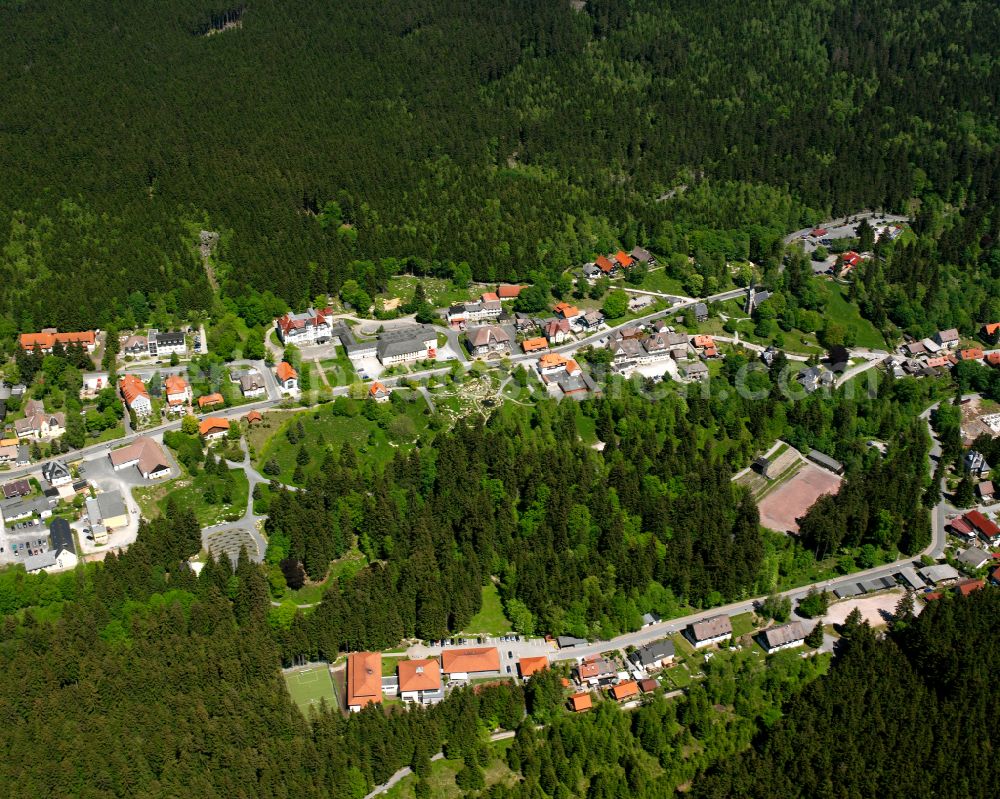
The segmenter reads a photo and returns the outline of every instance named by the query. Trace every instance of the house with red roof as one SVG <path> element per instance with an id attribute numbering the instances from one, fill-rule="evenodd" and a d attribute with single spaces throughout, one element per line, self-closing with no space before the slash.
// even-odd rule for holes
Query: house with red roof
<path id="1" fill-rule="evenodd" d="M 287 391 L 294 391 L 298 387 L 296 370 L 286 361 L 281 361 L 276 368 L 276 375 L 280 388 Z"/>
<path id="2" fill-rule="evenodd" d="M 992 546 L 1000 545 L 1000 527 L 977 510 L 968 511 L 964 516 L 965 520 L 973 527 L 978 535 L 983 541 Z"/>
<path id="3" fill-rule="evenodd" d="M 201 410 L 218 406 L 223 405 L 225 401 L 223 396 L 219 393 L 212 393 L 198 398 L 199 409 Z"/>
<path id="4" fill-rule="evenodd" d="M 570 709 L 574 712 L 582 712 L 591 709 L 593 705 L 591 696 L 589 692 L 582 692 L 569 697 L 569 703 Z"/>
<path id="5" fill-rule="evenodd" d="M 980 590 L 984 587 L 985 584 L 983 579 L 967 579 L 962 581 L 961 581 L 955 585 L 955 591 L 962 596 L 967 596 L 975 591 Z"/>
<path id="6" fill-rule="evenodd" d="M 959 352 L 959 359 L 963 361 L 970 361 L 983 360 L 984 356 L 984 351 L 980 348 L 967 348 L 969 349 L 964 349 Z"/>
<path id="7" fill-rule="evenodd" d="M 390 398 L 390 391 L 383 383 L 376 381 L 369 387 L 368 397 L 378 403 L 388 402 Z"/>
<path id="8" fill-rule="evenodd" d="M 206 440 L 214 440 L 224 437 L 228 432 L 230 428 L 230 424 L 228 419 L 221 417 L 207 417 L 199 423 L 199 434 Z"/>
<path id="9" fill-rule="evenodd" d="M 516 299 L 520 294 L 523 287 L 524 286 L 511 284 L 502 284 L 498 286 L 496 293 L 500 300 L 505 300 Z"/>
<path id="10" fill-rule="evenodd" d="M 22 333 L 19 338 L 19 343 L 22 349 L 26 351 L 37 350 L 44 354 L 50 354 L 57 343 L 65 347 L 72 345 L 80 345 L 87 353 L 92 353 L 96 347 L 96 333 L 92 331 L 69 332 L 61 333 L 55 328 L 47 328 L 38 333 Z"/>
<path id="11" fill-rule="evenodd" d="M 347 705 L 350 712 L 357 712 L 363 709 L 367 704 L 378 704 L 382 703 L 381 652 L 358 652 L 349 655 L 347 665 Z"/>
<path id="12" fill-rule="evenodd" d="M 617 268 L 615 264 L 605 256 L 601 255 L 595 259 L 595 264 L 600 270 L 603 275 L 610 275 Z"/>
<path id="13" fill-rule="evenodd" d="M 634 265 L 634 261 L 632 257 L 621 250 L 613 255 L 614 260 L 621 268 L 626 269 L 630 268 Z"/>

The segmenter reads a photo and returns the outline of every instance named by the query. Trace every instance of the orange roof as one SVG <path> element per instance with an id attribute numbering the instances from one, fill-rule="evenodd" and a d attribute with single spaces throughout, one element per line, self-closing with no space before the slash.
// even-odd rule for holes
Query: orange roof
<path id="1" fill-rule="evenodd" d="M 228 419 L 219 417 L 208 417 L 199 424 L 199 433 L 203 436 L 218 430 L 228 430 L 230 426 Z"/>
<path id="2" fill-rule="evenodd" d="M 206 395 L 198 398 L 198 403 L 200 408 L 204 408 L 208 406 L 212 406 L 225 403 L 222 395 L 218 393 Z"/>
<path id="3" fill-rule="evenodd" d="M 445 674 L 460 673 L 474 673 L 500 670 L 500 663 L 498 650 L 494 647 L 485 648 L 445 649 L 441 654 L 442 670 Z"/>
<path id="4" fill-rule="evenodd" d="M 179 393 L 185 391 L 187 387 L 186 381 L 178 375 L 169 375 L 164 381 L 164 385 L 168 393 Z"/>
<path id="5" fill-rule="evenodd" d="M 629 697 L 637 695 L 639 694 L 638 684 L 634 681 L 628 681 L 614 686 L 611 691 L 612 695 L 616 700 L 620 701 Z"/>
<path id="6" fill-rule="evenodd" d="M 973 592 L 982 589 L 984 586 L 984 581 L 981 579 L 968 579 L 956 584 L 956 591 L 963 596 L 967 596 Z"/>
<path id="7" fill-rule="evenodd" d="M 991 335 L 1000 330 L 1000 322 L 995 323 L 989 323 L 984 325 L 984 329 L 987 334 Z"/>
<path id="8" fill-rule="evenodd" d="M 95 345 L 95 335 L 94 331 L 60 333 L 56 332 L 22 333 L 20 337 L 20 346 L 26 350 L 33 350 L 36 346 L 44 350 L 51 349 L 56 342 L 65 345 L 76 343 L 85 346 Z"/>
<path id="9" fill-rule="evenodd" d="M 372 703 L 381 703 L 382 699 L 381 678 L 381 652 L 359 652 L 349 655 L 347 666 L 347 682 L 348 706 L 362 706 Z"/>
<path id="10" fill-rule="evenodd" d="M 559 353 L 552 352 L 544 354 L 539 358 L 538 363 L 540 368 L 553 368 L 561 366 L 565 366 L 569 363 L 569 359 Z"/>
<path id="11" fill-rule="evenodd" d="M 548 348 L 547 340 L 543 337 L 537 337 L 535 338 L 527 339 L 522 342 L 522 348 L 526 354 L 527 353 L 543 350 Z"/>
<path id="12" fill-rule="evenodd" d="M 549 663 L 547 657 L 543 656 L 531 657 L 520 658 L 518 665 L 521 676 L 524 678 L 544 669 L 548 668 Z"/>
<path id="13" fill-rule="evenodd" d="M 278 366 L 276 372 L 278 377 L 281 382 L 285 382 L 289 379 L 296 378 L 297 374 L 294 368 L 284 360 Z"/>
<path id="14" fill-rule="evenodd" d="M 619 250 L 615 255 L 615 259 L 618 263 L 624 267 L 631 266 L 634 262 L 632 258 L 622 250 Z"/>
<path id="15" fill-rule="evenodd" d="M 984 351 L 980 348 L 971 348 L 967 349 L 961 350 L 960 355 L 961 360 L 965 361 L 970 360 L 978 360 L 984 358 Z"/>
<path id="16" fill-rule="evenodd" d="M 558 314 L 567 319 L 573 317 L 578 316 L 580 312 L 578 308 L 569 304 L 564 302 L 560 302 L 554 307 L 554 311 Z"/>
<path id="17" fill-rule="evenodd" d="M 580 371 L 580 367 L 576 361 L 572 359 L 568 359 L 566 365 L 566 372 L 569 374 L 573 374 Z"/>
<path id="18" fill-rule="evenodd" d="M 571 683 L 569 679 L 565 677 L 564 676 L 561 680 L 562 688 L 566 688 L 570 687 Z"/>
<path id="19" fill-rule="evenodd" d="M 246 418 L 249 423 L 261 422 L 263 419 L 262 415 L 259 410 L 254 410 L 247 414 Z"/>
<path id="20" fill-rule="evenodd" d="M 439 690 L 442 684 L 440 667 L 437 659 L 401 660 L 397 665 L 400 692 Z"/>
<path id="21" fill-rule="evenodd" d="M 986 361 L 991 365 L 996 365 L 1000 364 L 1000 351 L 995 352 L 991 352 L 986 355 Z"/>
<path id="22" fill-rule="evenodd" d="M 590 693 L 580 693 L 571 696 L 569 700 L 574 711 L 579 712 L 592 708 L 592 699 Z"/>
<path id="23" fill-rule="evenodd" d="M 710 335 L 696 335 L 694 338 L 694 347 L 708 347 L 714 345 L 714 338 Z"/>
<path id="24" fill-rule="evenodd" d="M 388 393 L 385 385 L 380 382 L 376 381 L 370 386 L 369 393 L 371 396 L 375 396 L 381 393 Z"/>
<path id="25" fill-rule="evenodd" d="M 486 292 L 481 295 L 481 301 L 485 303 L 486 302 L 499 302 L 500 299 L 496 292 Z"/>
<path id="26" fill-rule="evenodd" d="M 127 374 L 119 380 L 119 388 L 127 403 L 131 406 L 136 398 L 140 396 L 149 397 L 147 389 L 141 379 L 134 375 Z"/>
<path id="27" fill-rule="evenodd" d="M 522 285 L 502 284 L 498 286 L 497 293 L 500 299 L 510 299 L 518 297 L 522 289 Z"/>
<path id="28" fill-rule="evenodd" d="M 599 267 L 601 271 L 607 273 L 613 271 L 614 265 L 606 256 L 602 255 L 595 260 L 595 265 Z"/>
<path id="29" fill-rule="evenodd" d="M 938 356 L 940 357 L 930 358 L 926 361 L 926 366 L 930 368 L 936 368 L 943 367 L 950 363 L 950 359 L 945 356 Z"/>

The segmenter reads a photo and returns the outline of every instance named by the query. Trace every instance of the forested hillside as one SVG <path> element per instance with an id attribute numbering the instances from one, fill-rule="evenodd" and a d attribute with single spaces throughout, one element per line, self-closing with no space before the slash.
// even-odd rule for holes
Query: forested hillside
<path id="1" fill-rule="evenodd" d="M 654 241 L 666 253 L 692 251 L 699 230 L 738 231 L 742 252 L 731 252 L 733 238 L 714 242 L 727 256 L 767 256 L 780 234 L 817 217 L 813 209 L 851 210 L 867 205 L 901 206 L 912 197 L 959 207 L 996 179 L 999 10 L 995 2 L 778 1 L 739 5 L 723 2 L 593 0 L 582 13 L 548 0 L 393 0 L 206 5 L 202 0 L 142 1 L 100 0 L 90 4 L 14 2 L 0 4 L 0 286 L 0 309 L 17 327 L 105 325 L 124 313 L 124 299 L 133 288 L 180 312 L 208 308 L 212 295 L 194 245 L 201 227 L 223 232 L 214 268 L 226 294 L 269 289 L 293 304 L 359 276 L 370 291 L 392 271 L 449 272 L 451 263 L 467 261 L 478 279 L 523 278 L 536 269 L 550 276 L 612 242 Z M 659 196 L 682 183 L 694 188 L 662 203 Z"/>

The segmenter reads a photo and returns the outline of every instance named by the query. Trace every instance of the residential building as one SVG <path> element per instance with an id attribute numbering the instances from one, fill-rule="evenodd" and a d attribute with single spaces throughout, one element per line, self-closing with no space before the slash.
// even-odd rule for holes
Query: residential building
<path id="1" fill-rule="evenodd" d="M 0 515 L 6 524 L 30 518 L 36 515 L 43 519 L 49 518 L 52 514 L 52 502 L 44 496 L 32 498 L 16 497 L 12 499 L 0 501 Z"/>
<path id="2" fill-rule="evenodd" d="M 134 375 L 125 374 L 119 381 L 119 390 L 127 406 L 140 418 L 149 416 L 152 411 L 152 406 L 147 389 L 141 379 Z"/>
<path id="3" fill-rule="evenodd" d="M 638 696 L 639 692 L 638 683 L 634 681 L 626 681 L 614 686 L 611 690 L 611 696 L 617 701 L 621 702 Z"/>
<path id="4" fill-rule="evenodd" d="M 602 275 L 609 275 L 617 269 L 617 264 L 612 262 L 608 257 L 602 255 L 595 258 L 595 264 Z"/>
<path id="5" fill-rule="evenodd" d="M 511 347 L 511 337 L 502 327 L 495 325 L 488 325 L 469 329 L 466 333 L 466 344 L 470 354 L 476 357 L 484 357 L 494 353 L 509 354 Z"/>
<path id="6" fill-rule="evenodd" d="M 500 284 L 497 289 L 497 295 L 501 301 L 505 300 L 516 299 L 520 294 L 523 288 L 521 285 L 509 284 Z"/>
<path id="7" fill-rule="evenodd" d="M 429 325 L 412 325 L 388 331 L 380 335 L 376 348 L 376 354 L 380 362 L 385 366 L 417 360 L 435 359 L 437 346 L 437 331 Z"/>
<path id="8" fill-rule="evenodd" d="M 682 366 L 682 373 L 685 378 L 690 381 L 706 381 L 709 377 L 709 369 L 702 361 L 693 361 Z"/>
<path id="9" fill-rule="evenodd" d="M 52 487 L 57 487 L 71 483 L 73 479 L 71 471 L 68 465 L 64 462 L 60 460 L 53 460 L 44 464 L 42 468 L 42 476 Z"/>
<path id="10" fill-rule="evenodd" d="M 0 444 L 0 464 L 11 464 L 17 461 L 18 453 L 18 448 L 16 445 L 6 444 Z"/>
<path id="11" fill-rule="evenodd" d="M 548 348 L 548 343 L 544 337 L 537 337 L 524 340 L 521 344 L 522 349 L 525 354 L 531 354 L 542 351 L 546 351 Z"/>
<path id="12" fill-rule="evenodd" d="M 544 334 L 550 345 L 558 345 L 563 343 L 570 339 L 571 335 L 571 328 L 568 319 L 552 319 L 545 324 L 544 329 Z"/>
<path id="13" fill-rule="evenodd" d="M 293 343 L 297 345 L 320 344 L 327 343 L 333 337 L 332 308 L 327 308 L 320 310 L 310 308 L 301 314 L 286 313 L 275 321 L 275 328 L 278 336 L 283 344 Z"/>
<path id="14" fill-rule="evenodd" d="M 225 404 L 225 400 L 221 393 L 212 393 L 198 398 L 198 405 L 200 410 L 210 409 Z"/>
<path id="15" fill-rule="evenodd" d="M 977 510 L 973 510 L 964 514 L 965 521 L 971 525 L 975 530 L 978 536 L 986 543 L 992 546 L 1000 544 L 1000 527 Z"/>
<path id="16" fill-rule="evenodd" d="M 19 497 L 29 496 L 33 490 L 28 478 L 21 478 L 4 483 L 2 488 L 5 499 L 9 499 Z"/>
<path id="17" fill-rule="evenodd" d="M 575 324 L 584 331 L 593 332 L 598 330 L 605 323 L 605 317 L 599 310 L 591 309 L 577 316 L 575 320 Z"/>
<path id="18" fill-rule="evenodd" d="M 838 475 L 842 475 L 844 471 L 843 464 L 827 455 L 815 449 L 811 449 L 807 456 L 808 460 Z"/>
<path id="19" fill-rule="evenodd" d="M 595 279 L 603 273 L 594 261 L 583 264 L 582 271 L 583 276 L 589 280 Z"/>
<path id="20" fill-rule="evenodd" d="M 148 352 L 151 357 L 162 358 L 176 354 L 181 355 L 185 354 L 187 349 L 185 335 L 182 331 L 171 331 L 161 332 L 156 329 L 150 329 L 147 336 Z"/>
<path id="21" fill-rule="evenodd" d="M 518 664 L 518 669 L 522 679 L 527 679 L 537 672 L 548 668 L 549 662 L 547 656 L 538 656 L 536 657 L 524 657 L 519 659 Z"/>
<path id="22" fill-rule="evenodd" d="M 956 559 L 961 563 L 973 569 L 978 569 L 982 567 L 992 560 L 992 556 L 987 552 L 977 547 L 970 547 L 960 552 Z"/>
<path id="23" fill-rule="evenodd" d="M 481 647 L 479 648 L 453 649 L 445 649 L 441 654 L 442 670 L 452 680 L 468 680 L 471 675 L 500 673 L 499 651 L 494 647 Z"/>
<path id="24" fill-rule="evenodd" d="M 347 663 L 347 704 L 349 712 L 358 712 L 369 704 L 378 704 L 382 703 L 381 652 L 357 652 L 349 655 Z"/>
<path id="25" fill-rule="evenodd" d="M 653 693 L 660 686 L 656 679 L 649 678 L 638 680 L 638 684 L 640 691 L 644 694 Z"/>
<path id="26" fill-rule="evenodd" d="M 613 261 L 618 264 L 619 267 L 625 269 L 631 268 L 635 263 L 632 257 L 621 250 L 618 250 L 612 257 Z"/>
<path id="27" fill-rule="evenodd" d="M 220 439 L 226 436 L 230 428 L 230 424 L 228 419 L 220 417 L 208 417 L 200 422 L 199 429 L 199 434 L 207 441 Z"/>
<path id="28" fill-rule="evenodd" d="M 263 421 L 263 417 L 260 411 L 256 410 L 252 410 L 245 417 L 249 425 L 260 423 Z"/>
<path id="29" fill-rule="evenodd" d="M 967 348 L 959 351 L 959 360 L 964 361 L 980 361 L 984 359 L 984 351 L 980 348 Z"/>
<path id="30" fill-rule="evenodd" d="M 671 663 L 675 656 L 675 645 L 668 639 L 663 639 L 649 643 L 637 649 L 629 656 L 633 663 L 647 671 L 658 669 Z"/>
<path id="31" fill-rule="evenodd" d="M 41 402 L 32 408 L 26 407 L 26 415 L 24 419 L 19 419 L 14 422 L 14 430 L 18 439 L 44 440 L 57 438 L 65 434 L 65 414 L 61 412 L 51 413 L 39 412 Z M 28 410 L 32 410 L 36 412 L 28 413 Z"/>
<path id="32" fill-rule="evenodd" d="M 170 464 L 160 445 L 150 437 L 143 436 L 136 439 L 129 445 L 110 451 L 108 456 L 113 468 L 117 472 L 135 466 L 144 479 L 157 479 L 168 476 L 170 472 Z"/>
<path id="33" fill-rule="evenodd" d="M 564 320 L 572 321 L 580 315 L 580 311 L 577 307 L 565 302 L 559 302 L 554 308 L 557 318 L 566 319 Z"/>
<path id="34" fill-rule="evenodd" d="M 958 582 L 955 586 L 955 592 L 963 596 L 967 596 L 975 591 L 983 589 L 985 586 L 985 581 L 982 579 L 968 579 Z"/>
<path id="35" fill-rule="evenodd" d="M 957 330 L 953 328 L 939 331 L 935 334 L 934 339 L 935 343 L 940 347 L 950 349 L 956 349 L 959 345 L 961 339 Z"/>
<path id="36" fill-rule="evenodd" d="M 725 615 L 717 615 L 688 625 L 685 629 L 684 634 L 696 648 L 701 648 L 729 640 L 732 635 L 732 626 L 730 618 Z"/>
<path id="37" fill-rule="evenodd" d="M 56 344 L 66 347 L 78 345 L 91 354 L 96 348 L 96 335 L 94 331 L 67 332 L 59 333 L 56 328 L 47 328 L 38 333 L 20 333 L 19 341 L 21 348 L 26 351 L 38 350 L 44 354 L 50 354 Z"/>
<path id="38" fill-rule="evenodd" d="M 298 388 L 298 378 L 296 370 L 286 361 L 281 361 L 276 368 L 276 377 L 280 388 L 286 391 L 296 391 Z"/>
<path id="39" fill-rule="evenodd" d="M 651 265 L 655 264 L 655 259 L 649 251 L 639 246 L 636 246 L 632 249 L 630 254 L 633 259 L 642 263 Z"/>
<path id="40" fill-rule="evenodd" d="M 657 623 L 660 621 L 659 617 L 653 613 L 645 613 L 642 617 L 642 626 L 647 627 Z"/>
<path id="41" fill-rule="evenodd" d="M 147 336 L 139 335 L 131 335 L 125 340 L 120 349 L 120 354 L 124 356 L 137 357 L 143 357 L 149 355 L 149 342 Z"/>
<path id="42" fill-rule="evenodd" d="M 927 583 L 934 585 L 951 580 L 955 580 L 959 578 L 959 573 L 955 568 L 948 564 L 938 564 L 931 566 L 922 568 L 919 573 Z"/>
<path id="43" fill-rule="evenodd" d="M 189 384 L 179 375 L 169 375 L 164 382 L 164 391 L 169 410 L 174 413 L 179 412 L 192 400 L 192 394 Z"/>
<path id="44" fill-rule="evenodd" d="M 612 661 L 601 657 L 595 657 L 579 664 L 576 668 L 576 675 L 579 683 L 595 686 L 613 679 L 617 673 L 617 667 Z"/>
<path id="45" fill-rule="evenodd" d="M 592 698 L 589 692 L 580 692 L 569 697 L 568 701 L 570 708 L 573 712 L 582 712 L 592 708 Z"/>
<path id="46" fill-rule="evenodd" d="M 453 305 L 446 311 L 446 319 L 449 324 L 454 325 L 497 320 L 502 312 L 501 302 L 497 294 L 492 292 L 483 294 L 479 300 L 472 302 Z"/>
<path id="47" fill-rule="evenodd" d="M 125 502 L 120 492 L 113 491 L 99 494 L 95 501 L 100 514 L 101 524 L 109 531 L 128 525 L 129 517 Z"/>
<path id="48" fill-rule="evenodd" d="M 266 385 L 263 375 L 255 369 L 247 371 L 239 376 L 239 384 L 242 395 L 246 398 L 254 398 L 261 397 L 266 395 Z"/>
<path id="49" fill-rule="evenodd" d="M 373 400 L 378 403 L 388 402 L 390 399 L 390 391 L 383 383 L 375 381 L 370 387 L 368 393 L 368 398 Z"/>
<path id="50" fill-rule="evenodd" d="M 403 660 L 397 664 L 398 686 L 400 696 L 403 701 L 426 705 L 436 704 L 444 698 L 440 666 L 436 659 Z"/>
<path id="51" fill-rule="evenodd" d="M 976 491 L 977 495 L 982 502 L 990 502 L 993 500 L 995 493 L 995 487 L 993 481 L 984 481 L 976 484 Z"/>
<path id="52" fill-rule="evenodd" d="M 981 480 L 989 477 L 991 472 L 991 468 L 981 453 L 975 450 L 968 450 L 964 455 L 963 460 L 963 464 L 966 471 L 973 477 Z"/>
<path id="53" fill-rule="evenodd" d="M 537 365 L 539 373 L 544 376 L 554 374 L 566 370 L 567 366 L 574 361 L 559 353 L 552 352 L 543 354 L 538 360 Z"/>
<path id="54" fill-rule="evenodd" d="M 620 338 L 616 339 L 613 338 L 608 345 L 612 353 L 614 365 L 619 369 L 626 368 L 633 365 L 647 360 L 646 353 L 642 343 L 635 339 Z"/>
<path id="55" fill-rule="evenodd" d="M 831 388 L 835 382 L 835 375 L 821 366 L 817 365 L 803 370 L 796 375 L 796 379 L 807 393 L 812 393 L 821 388 Z"/>
<path id="56" fill-rule="evenodd" d="M 694 310 L 696 321 L 701 322 L 707 321 L 708 317 L 708 308 L 706 303 L 702 302 L 697 302 L 694 307 Z"/>
<path id="57" fill-rule="evenodd" d="M 995 323 L 988 323 L 983 325 L 981 329 L 982 335 L 986 338 L 991 338 L 999 333 L 1000 333 L 1000 321 Z"/>
<path id="58" fill-rule="evenodd" d="M 802 645 L 807 634 L 807 630 L 802 622 L 797 621 L 769 628 L 762 632 L 760 637 L 762 645 L 769 653 Z"/>

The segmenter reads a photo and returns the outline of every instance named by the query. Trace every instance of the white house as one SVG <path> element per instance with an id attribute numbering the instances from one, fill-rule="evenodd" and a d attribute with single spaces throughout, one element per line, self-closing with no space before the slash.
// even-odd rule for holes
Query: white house
<path id="1" fill-rule="evenodd" d="M 799 646 L 803 644 L 807 633 L 805 626 L 802 622 L 797 621 L 766 629 L 760 634 L 764 647 L 769 653 Z"/>
<path id="2" fill-rule="evenodd" d="M 725 615 L 717 615 L 688 625 L 684 634 L 696 648 L 701 648 L 725 641 L 732 637 L 732 626 L 730 618 Z"/>

